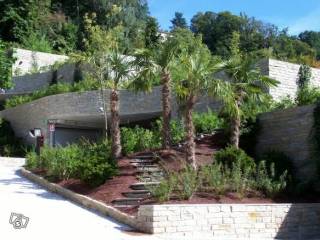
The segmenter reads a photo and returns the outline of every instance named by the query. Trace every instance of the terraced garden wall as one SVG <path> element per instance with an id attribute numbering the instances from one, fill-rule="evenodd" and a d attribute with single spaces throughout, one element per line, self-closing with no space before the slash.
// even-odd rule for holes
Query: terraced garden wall
<path id="1" fill-rule="evenodd" d="M 159 205 L 141 206 L 139 209 L 138 221 L 145 232 L 167 234 L 171 237 L 186 236 L 198 237 L 197 239 L 260 239 L 317 239 L 320 235 L 320 204 L 222 204 L 218 204 L 204 205 Z"/>

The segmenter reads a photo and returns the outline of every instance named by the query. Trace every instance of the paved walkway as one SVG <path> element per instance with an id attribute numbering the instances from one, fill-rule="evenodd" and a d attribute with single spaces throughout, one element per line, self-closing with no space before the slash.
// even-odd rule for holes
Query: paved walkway
<path id="1" fill-rule="evenodd" d="M 99 215 L 83 208 L 55 194 L 49 192 L 17 174 L 17 170 L 24 164 L 24 159 L 0 158 L 0 239 L 13 240 L 17 239 L 22 240 L 54 239 L 57 240 L 104 239 L 108 240 L 157 239 L 153 236 L 129 232 L 131 229 L 108 218 Z M 8 223 L 12 212 L 22 214 L 30 219 L 27 228 L 23 229 L 14 229 L 12 225 Z"/>

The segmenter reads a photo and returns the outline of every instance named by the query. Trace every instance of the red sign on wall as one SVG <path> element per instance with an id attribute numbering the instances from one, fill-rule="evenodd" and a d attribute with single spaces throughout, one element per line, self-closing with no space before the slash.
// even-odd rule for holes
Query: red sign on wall
<path id="1" fill-rule="evenodd" d="M 55 124 L 51 123 L 49 125 L 49 130 L 50 132 L 54 132 L 55 130 Z"/>

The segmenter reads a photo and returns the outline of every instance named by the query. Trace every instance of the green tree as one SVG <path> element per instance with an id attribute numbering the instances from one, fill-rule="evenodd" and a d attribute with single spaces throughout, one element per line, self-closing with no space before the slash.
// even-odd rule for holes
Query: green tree
<path id="1" fill-rule="evenodd" d="M 160 40 L 159 27 L 158 23 L 156 19 L 152 17 L 148 17 L 145 30 L 145 47 L 148 48 L 153 48 L 157 46 L 159 44 Z"/>
<path id="2" fill-rule="evenodd" d="M 188 28 L 187 22 L 185 18 L 183 17 L 183 13 L 179 12 L 175 12 L 175 16 L 171 21 L 172 25 L 171 28 L 172 30 L 176 30 L 178 28 Z"/>
<path id="3" fill-rule="evenodd" d="M 310 46 L 316 50 L 317 59 L 320 60 L 320 32 L 310 31 L 305 31 L 299 34 L 299 39 L 303 42 L 307 43 Z"/>
<path id="4" fill-rule="evenodd" d="M 8 50 L 7 46 L 0 38 L 0 88 L 3 89 L 9 89 L 12 87 L 13 87 L 12 77 L 13 73 L 12 72 L 12 66 L 16 60 L 13 56 L 13 52 Z"/>
<path id="5" fill-rule="evenodd" d="M 265 90 L 269 88 L 277 85 L 277 81 L 273 80 L 266 76 L 262 75 L 259 68 L 255 66 L 256 62 L 256 59 L 249 55 L 240 55 L 234 56 L 227 64 L 224 69 L 229 79 L 228 81 L 219 80 L 217 83 L 217 87 L 213 88 L 211 94 L 222 101 L 224 111 L 227 115 L 230 121 L 230 143 L 239 149 L 240 129 L 241 125 L 248 116 L 246 110 L 249 106 L 252 112 L 255 105 L 256 109 L 263 101 L 263 97 L 266 95 Z"/>
<path id="6" fill-rule="evenodd" d="M 137 75 L 133 85 L 137 89 L 148 89 L 150 90 L 153 83 L 158 81 L 158 79 L 161 79 L 162 89 L 162 116 L 163 120 L 162 135 L 162 145 L 164 149 L 168 149 L 170 146 L 170 129 L 171 107 L 171 87 L 172 83 L 170 66 L 172 65 L 176 51 L 177 47 L 177 43 L 175 38 L 170 38 L 163 43 L 159 44 L 157 48 L 147 49 L 142 49 L 137 51 L 135 55 L 135 64 L 137 67 Z"/>
<path id="7" fill-rule="evenodd" d="M 43 21 L 50 11 L 51 0 L 8 0 L 4 1 L 0 1 L 0 35 L 3 40 L 8 41 L 15 41 L 22 42 L 25 37 L 32 31 L 38 30 L 43 23 Z"/>
<path id="8" fill-rule="evenodd" d="M 110 89 L 110 94 L 109 99 L 110 99 L 111 125 L 112 154 L 115 159 L 121 157 L 122 151 L 120 130 L 119 105 L 120 100 L 119 97 L 119 89 L 127 84 L 126 83 L 132 77 L 132 69 L 129 58 L 120 52 L 117 39 L 122 33 L 122 27 L 120 26 L 114 28 L 108 31 L 103 30 L 99 25 L 95 25 L 94 18 L 86 17 L 86 29 L 89 34 L 85 42 L 87 51 L 86 56 L 87 60 L 93 68 L 89 73 L 98 79 L 101 85 L 101 94 L 104 106 L 103 105 L 105 119 L 106 133 L 107 135 L 107 110 L 105 93 L 105 89 Z"/>
<path id="9" fill-rule="evenodd" d="M 197 167 L 195 156 L 195 147 L 194 136 L 195 132 L 193 122 L 193 118 L 192 113 L 195 105 L 199 97 L 207 93 L 208 91 L 216 86 L 214 77 L 214 74 L 221 70 L 224 64 L 220 59 L 212 57 L 209 49 L 202 43 L 202 39 L 200 36 L 196 37 L 189 31 L 183 33 L 182 38 L 187 39 L 187 41 L 180 41 L 180 50 L 173 68 L 173 79 L 175 92 L 177 97 L 185 106 L 185 111 L 184 116 L 185 120 L 186 142 L 186 160 L 195 170 Z"/>
<path id="10" fill-rule="evenodd" d="M 97 0 L 93 1 L 53 0 L 53 5 L 57 11 L 60 11 L 66 14 L 66 16 L 71 18 L 79 27 L 78 36 L 79 40 L 78 44 L 80 49 L 84 47 L 81 43 L 81 39 L 86 38 L 86 34 L 83 21 L 85 14 L 96 14 L 96 23 L 104 29 L 109 30 L 119 25 L 123 26 L 123 38 L 118 40 L 120 41 L 119 48 L 123 48 L 128 53 L 135 47 L 144 47 L 144 32 L 148 14 L 148 5 L 146 0 Z M 119 10 L 115 12 L 115 7 Z"/>

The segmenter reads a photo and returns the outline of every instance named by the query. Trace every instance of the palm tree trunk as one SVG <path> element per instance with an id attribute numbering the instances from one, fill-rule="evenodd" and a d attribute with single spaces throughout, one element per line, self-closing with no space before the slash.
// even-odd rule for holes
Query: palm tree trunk
<path id="1" fill-rule="evenodd" d="M 194 128 L 192 116 L 193 108 L 196 101 L 196 97 L 194 96 L 190 96 L 186 104 L 185 118 L 186 138 L 186 159 L 187 163 L 189 163 L 192 168 L 196 170 L 197 166 L 195 156 L 195 151 L 194 132 Z"/>
<path id="2" fill-rule="evenodd" d="M 239 111 L 239 107 L 238 103 L 236 103 L 237 109 L 236 113 L 237 112 L 236 116 L 232 117 L 231 120 L 230 126 L 231 130 L 230 135 L 230 143 L 238 149 L 239 148 L 240 132 L 241 121 Z"/>
<path id="3" fill-rule="evenodd" d="M 162 109 L 163 115 L 162 113 L 163 123 L 162 133 L 163 139 L 162 146 L 165 150 L 170 148 L 170 128 L 171 108 L 171 88 L 170 83 L 171 85 L 171 78 L 169 72 L 165 69 L 164 68 L 162 75 L 162 85 L 163 83 L 162 92 Z"/>
<path id="4" fill-rule="evenodd" d="M 118 91 L 112 88 L 111 93 L 110 100 L 111 108 L 110 106 L 111 112 L 111 129 L 112 149 L 112 154 L 114 158 L 118 158 L 121 157 L 122 148 L 121 143 L 120 127 L 119 108 L 119 100 Z"/>

